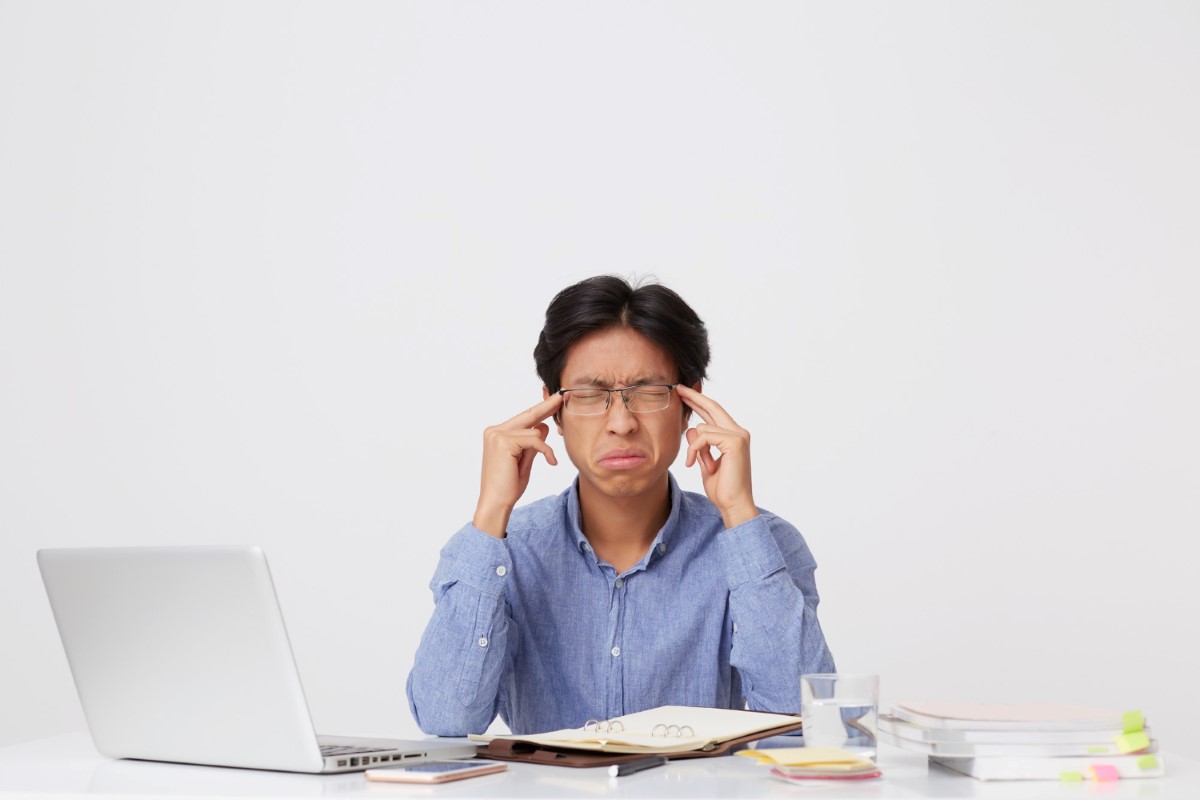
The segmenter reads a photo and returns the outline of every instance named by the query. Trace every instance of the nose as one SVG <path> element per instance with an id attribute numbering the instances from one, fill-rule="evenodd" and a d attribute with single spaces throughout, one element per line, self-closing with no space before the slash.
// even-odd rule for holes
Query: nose
<path id="1" fill-rule="evenodd" d="M 629 410 L 621 394 L 614 394 L 606 414 L 606 425 L 609 432 L 618 435 L 625 435 L 637 429 L 638 425 L 637 416 Z"/>

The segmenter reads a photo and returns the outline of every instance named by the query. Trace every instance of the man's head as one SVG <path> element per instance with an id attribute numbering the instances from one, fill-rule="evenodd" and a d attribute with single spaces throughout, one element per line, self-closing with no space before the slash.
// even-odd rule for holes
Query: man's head
<path id="1" fill-rule="evenodd" d="M 602 276 L 588 279 L 559 292 L 546 311 L 546 321 L 533 355 L 547 396 L 562 389 L 596 388 L 611 389 L 646 384 L 684 384 L 699 390 L 710 358 L 706 327 L 697 315 L 676 293 L 658 283 L 635 287 L 620 277 Z M 571 397 L 556 417 L 560 434 L 583 482 L 609 496 L 634 496 L 664 485 L 667 470 L 677 455 L 690 410 L 672 390 L 662 410 L 634 413 L 619 394 L 611 394 L 607 409 L 597 414 L 574 414 Z"/>
<path id="2" fill-rule="evenodd" d="M 612 276 L 597 276 L 577 283 L 559 292 L 547 308 L 545 322 L 534 351 L 537 373 L 548 390 L 553 393 L 562 388 L 563 370 L 570 347 L 587 334 L 611 328 L 626 327 L 640 334 L 663 350 L 677 370 L 675 380 L 691 387 L 705 378 L 710 355 L 706 326 L 698 316 L 677 293 L 660 284 L 633 285 L 623 278 Z"/>

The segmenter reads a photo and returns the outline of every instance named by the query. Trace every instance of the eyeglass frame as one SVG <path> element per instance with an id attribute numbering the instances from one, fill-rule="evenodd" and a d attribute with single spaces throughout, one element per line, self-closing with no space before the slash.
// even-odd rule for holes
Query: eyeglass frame
<path id="1" fill-rule="evenodd" d="M 619 388 L 607 389 L 599 387 L 582 387 L 562 388 L 555 392 L 564 398 L 564 411 L 572 416 L 601 416 L 609 411 L 611 407 L 612 393 L 620 393 L 626 409 L 629 413 L 640 414 L 658 413 L 670 407 L 670 393 L 676 389 L 681 383 L 677 382 L 672 384 L 640 384 Z M 603 410 L 594 414 L 580 414 L 567 411 L 567 393 L 574 391 L 590 391 L 606 393 L 605 400 L 605 406 Z M 631 398 L 624 393 L 646 388 L 668 388 L 668 403 L 661 408 L 653 411 L 634 411 L 629 405 Z"/>

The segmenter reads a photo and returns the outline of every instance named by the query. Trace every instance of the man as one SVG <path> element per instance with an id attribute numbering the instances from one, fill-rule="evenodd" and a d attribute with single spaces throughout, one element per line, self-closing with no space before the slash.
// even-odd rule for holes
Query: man
<path id="1" fill-rule="evenodd" d="M 818 622 L 814 559 L 796 528 L 756 506 L 752 493 L 749 436 L 718 403 L 700 392 L 710 356 L 706 328 L 679 295 L 661 285 L 632 286 L 621 278 L 601 276 L 567 287 L 552 300 L 534 353 L 544 401 L 485 432 L 480 494 L 473 520 L 448 541 L 431 584 L 437 607 L 422 639 L 407 687 L 412 714 L 426 733 L 454 736 L 483 732 L 498 714 L 514 733 L 545 732 L 666 704 L 799 712 L 799 675 L 835 669 Z M 553 466 L 559 462 L 547 439 L 552 418 L 579 476 L 564 493 L 516 509 L 538 453 Z M 680 491 L 668 470 L 687 438 L 686 466 L 700 468 L 706 496 Z"/>

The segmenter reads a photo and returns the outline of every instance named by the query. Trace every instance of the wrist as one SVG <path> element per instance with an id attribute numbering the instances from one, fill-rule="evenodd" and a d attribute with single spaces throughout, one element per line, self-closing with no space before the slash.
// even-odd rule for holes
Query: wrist
<path id="1" fill-rule="evenodd" d="M 513 507 L 497 504 L 487 503 L 481 499 L 477 506 L 472 522 L 477 529 L 497 538 L 505 538 L 508 521 Z"/>
<path id="2" fill-rule="evenodd" d="M 721 516 L 725 525 L 726 529 L 731 529 L 748 521 L 759 515 L 758 509 L 752 501 L 748 503 L 744 503 L 720 509 Z"/>

